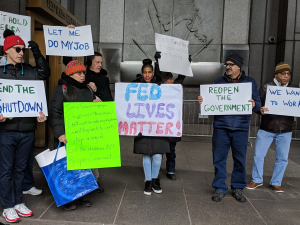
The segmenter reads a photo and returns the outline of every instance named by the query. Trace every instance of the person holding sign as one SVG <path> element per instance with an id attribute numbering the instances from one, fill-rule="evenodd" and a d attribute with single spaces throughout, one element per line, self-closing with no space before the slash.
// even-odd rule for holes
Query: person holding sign
<path id="1" fill-rule="evenodd" d="M 281 186 L 281 184 L 288 161 L 288 157 L 292 135 L 292 130 L 294 121 L 294 117 L 288 116 L 265 114 L 264 111 L 269 111 L 267 107 L 265 107 L 267 87 L 269 86 L 288 87 L 298 87 L 298 86 L 290 82 L 291 74 L 291 70 L 289 65 L 281 61 L 275 68 L 275 76 L 272 81 L 261 86 L 259 93 L 262 104 L 263 105 L 257 113 L 262 115 L 260 126 L 257 135 L 255 143 L 254 156 L 252 174 L 252 181 L 245 187 L 248 189 L 254 189 L 263 185 L 263 171 L 264 159 L 270 146 L 275 138 L 276 154 L 276 159 L 272 176 L 269 187 L 277 193 L 284 192 Z"/>
<path id="2" fill-rule="evenodd" d="M 0 198 L 3 211 L 3 217 L 9 222 L 19 222 L 20 220 L 19 216 L 25 217 L 29 217 L 33 215 L 33 212 L 22 203 L 21 199 L 23 190 L 22 190 L 24 174 L 29 158 L 33 152 L 34 146 L 36 122 L 43 122 L 47 119 L 43 112 L 39 112 L 40 115 L 37 119 L 33 117 L 29 118 L 17 117 L 19 118 L 3 118 L 3 114 L 0 114 L 0 144 L 1 148 L 0 155 Z M 0 67 L 0 79 L 9 79 L 20 80 L 20 85 L 23 80 L 46 80 L 50 75 L 50 69 L 45 59 L 40 52 L 38 46 L 35 42 L 32 41 L 28 42 L 36 61 L 36 68 L 22 63 L 23 56 L 26 51 L 26 44 L 20 37 L 15 35 L 11 30 L 4 30 L 4 43 L 3 50 L 7 57 L 4 65 Z"/>
<path id="3" fill-rule="evenodd" d="M 214 127 L 212 143 L 213 147 L 212 149 L 213 153 L 213 163 L 215 167 L 215 177 L 212 184 L 216 191 L 211 200 L 218 202 L 221 201 L 228 189 L 227 185 L 225 183 L 227 175 L 226 164 L 228 153 L 231 146 L 234 165 L 231 178 L 231 184 L 232 194 L 238 202 L 246 202 L 246 198 L 243 194 L 243 190 L 246 185 L 246 173 L 245 164 L 248 139 L 248 132 L 250 123 L 251 115 L 214 115 Z M 252 82 L 252 99 L 248 101 L 252 103 L 252 111 L 257 111 L 260 109 L 261 105 L 256 83 L 254 79 L 247 77 L 242 69 L 243 62 L 243 58 L 236 54 L 234 54 L 227 57 L 225 65 L 226 69 L 224 76 L 216 79 L 213 83 L 215 84 L 238 83 L 243 83 Z M 203 102 L 202 96 L 198 96 L 198 100 L 200 104 Z"/>
<path id="4" fill-rule="evenodd" d="M 75 60 L 68 63 L 63 74 L 58 82 L 58 86 L 54 89 L 51 100 L 49 108 L 49 121 L 55 137 L 62 143 L 67 144 L 67 140 L 65 134 L 64 117 L 64 113 L 63 102 L 101 102 L 96 97 L 93 91 L 85 80 L 85 76 L 86 68 L 80 61 Z M 77 208 L 76 202 L 70 202 L 62 207 L 66 210 L 72 210 Z M 80 203 L 88 207 L 92 205 L 90 201 L 84 197 L 79 199 Z M 96 179 L 97 180 L 99 176 L 97 169 L 96 170 L 92 169 Z"/>
<path id="5" fill-rule="evenodd" d="M 170 151 L 169 141 L 167 137 L 158 137 L 142 136 L 140 132 L 139 134 L 134 140 L 134 154 L 143 154 L 143 165 L 145 176 L 145 182 L 144 195 L 151 195 L 152 189 L 156 193 L 162 193 L 162 190 L 160 186 L 160 180 L 158 176 L 160 170 L 162 158 L 162 154 L 171 152 Z M 143 59 L 142 74 L 135 80 L 132 82 L 145 83 L 154 83 L 161 84 L 161 77 L 155 76 L 153 71 L 152 60 L 148 59 Z"/>

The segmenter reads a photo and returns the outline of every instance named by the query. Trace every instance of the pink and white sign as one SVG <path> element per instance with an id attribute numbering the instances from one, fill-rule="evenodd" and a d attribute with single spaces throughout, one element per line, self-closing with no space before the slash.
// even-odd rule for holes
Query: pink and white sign
<path id="1" fill-rule="evenodd" d="M 115 100 L 119 130 L 119 134 L 122 135 L 136 136 L 140 132 L 144 136 L 157 136 L 178 137 L 182 136 L 182 105 L 183 95 L 182 86 L 179 84 L 163 84 L 159 86 L 155 84 L 143 83 L 116 83 L 115 88 Z"/>

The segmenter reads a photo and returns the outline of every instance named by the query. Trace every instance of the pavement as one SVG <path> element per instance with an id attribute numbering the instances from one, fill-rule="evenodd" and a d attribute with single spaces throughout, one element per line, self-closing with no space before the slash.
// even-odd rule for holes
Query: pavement
<path id="1" fill-rule="evenodd" d="M 90 208 L 79 206 L 76 210 L 66 211 L 56 205 L 43 175 L 37 164 L 34 165 L 35 187 L 43 189 L 43 194 L 39 196 L 24 195 L 23 200 L 30 209 L 34 211 L 34 216 L 29 218 L 22 218 L 19 224 L 46 225 L 89 225 L 104 224 L 135 225 L 192 225 L 222 225 L 226 224 L 235 225 L 259 224 L 300 225 L 300 141 L 292 141 L 289 161 L 282 184 L 285 193 L 276 193 L 268 188 L 272 173 L 275 160 L 275 145 L 271 146 L 265 159 L 264 174 L 264 185 L 254 190 L 243 190 L 248 202 L 244 203 L 237 202 L 231 195 L 230 189 L 226 194 L 225 198 L 220 202 L 213 202 L 211 198 L 215 191 L 211 186 L 214 175 L 214 168 L 212 164 L 211 137 L 183 137 L 176 147 L 176 169 L 177 181 L 171 181 L 165 177 L 165 157 L 163 160 L 160 175 L 161 180 L 162 194 L 152 193 L 151 197 L 143 195 L 144 181 L 142 162 L 142 156 L 133 154 L 133 138 L 121 136 L 120 141 L 121 145 L 122 167 L 100 169 L 100 183 L 105 189 L 105 193 L 98 193 L 94 192 L 88 195 L 93 204 Z M 247 155 L 247 181 L 251 182 L 251 173 L 254 148 L 249 145 Z M 233 163 L 230 151 L 227 166 L 228 175 L 226 184 L 230 187 L 230 179 Z M 44 149 L 36 149 L 36 155 Z M 1 216 L 0 222 L 7 224 Z M 255 140 L 251 139 L 253 146 Z"/>

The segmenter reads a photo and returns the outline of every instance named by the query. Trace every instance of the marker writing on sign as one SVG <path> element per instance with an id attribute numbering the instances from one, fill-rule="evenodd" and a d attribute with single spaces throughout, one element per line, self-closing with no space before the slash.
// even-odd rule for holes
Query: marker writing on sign
<path id="1" fill-rule="evenodd" d="M 17 112 L 21 113 L 26 112 L 36 112 L 43 111 L 43 107 L 42 102 L 37 102 L 29 103 L 31 102 L 24 103 L 21 101 L 17 101 L 19 102 L 4 103 L 0 104 L 0 113 Z"/>

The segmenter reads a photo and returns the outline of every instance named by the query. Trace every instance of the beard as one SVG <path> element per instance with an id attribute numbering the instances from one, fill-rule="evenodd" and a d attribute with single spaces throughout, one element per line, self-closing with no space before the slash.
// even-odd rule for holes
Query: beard
<path id="1" fill-rule="evenodd" d="M 227 72 L 226 70 L 226 75 L 229 76 L 232 74 L 232 70 L 228 70 Z"/>

